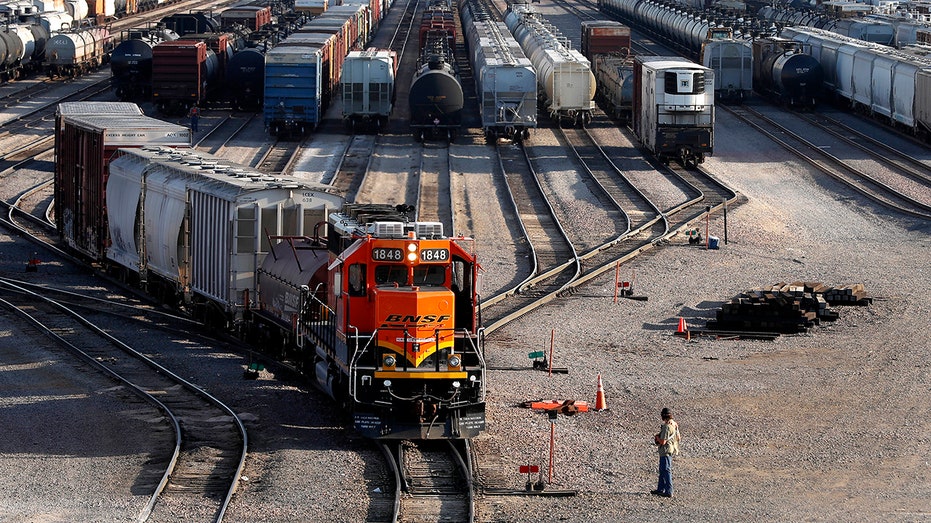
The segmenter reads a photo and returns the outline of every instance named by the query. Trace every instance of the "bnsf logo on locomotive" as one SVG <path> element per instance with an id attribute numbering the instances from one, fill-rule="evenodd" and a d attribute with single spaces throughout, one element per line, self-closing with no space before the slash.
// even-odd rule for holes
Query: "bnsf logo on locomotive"
<path id="1" fill-rule="evenodd" d="M 420 324 L 443 323 L 450 319 L 450 315 L 411 315 L 389 314 L 385 319 L 383 323 L 400 323 L 409 324 L 413 323 Z"/>

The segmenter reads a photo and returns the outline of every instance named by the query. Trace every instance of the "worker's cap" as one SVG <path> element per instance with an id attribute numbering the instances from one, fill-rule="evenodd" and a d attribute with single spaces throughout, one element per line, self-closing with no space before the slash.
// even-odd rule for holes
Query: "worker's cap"
<path id="1" fill-rule="evenodd" d="M 664 418 L 671 418 L 672 416 L 671 410 L 668 408 L 663 408 L 661 412 L 661 417 Z"/>

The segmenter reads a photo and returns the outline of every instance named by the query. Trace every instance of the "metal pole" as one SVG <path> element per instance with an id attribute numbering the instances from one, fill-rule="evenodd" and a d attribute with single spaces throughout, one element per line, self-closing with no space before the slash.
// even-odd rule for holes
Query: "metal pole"
<path id="1" fill-rule="evenodd" d="M 552 376 L 553 360 L 554 343 L 555 333 L 555 329 L 552 329 L 551 332 L 550 353 L 549 358 L 549 376 Z"/>
<path id="2" fill-rule="evenodd" d="M 725 246 L 728 242 L 727 221 L 727 211 L 726 202 L 724 203 L 723 214 L 724 236 L 724 240 Z"/>
<path id="3" fill-rule="evenodd" d="M 706 250 L 709 249 L 710 245 L 709 234 L 710 210 L 710 206 L 706 206 L 706 232 L 705 236 L 706 244 Z"/>
<path id="4" fill-rule="evenodd" d="M 549 465 L 548 478 L 548 483 L 552 484 L 554 469 L 555 440 L 555 420 L 551 418 L 550 445 Z"/>
<path id="5" fill-rule="evenodd" d="M 620 261 L 616 262 L 615 278 L 614 299 L 614 303 L 616 304 L 618 300 L 619 273 Z"/>

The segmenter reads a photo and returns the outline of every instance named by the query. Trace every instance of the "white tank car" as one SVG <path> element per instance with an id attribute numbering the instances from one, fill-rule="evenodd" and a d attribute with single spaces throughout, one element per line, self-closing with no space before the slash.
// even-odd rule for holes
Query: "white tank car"
<path id="1" fill-rule="evenodd" d="M 110 32 L 106 27 L 96 27 L 79 28 L 56 34 L 48 40 L 43 65 L 49 77 L 62 76 L 77 76 L 101 66 L 109 59 L 108 53 L 110 49 L 112 40 Z"/>
<path id="2" fill-rule="evenodd" d="M 194 304 L 210 304 L 225 317 L 237 316 L 255 295 L 255 274 L 278 236 L 312 235 L 317 224 L 325 222 L 330 211 L 340 209 L 344 200 L 328 186 L 314 185 L 294 178 L 274 177 L 205 153 L 164 147 L 146 147 L 138 149 L 119 149 L 111 163 L 106 189 L 110 235 L 114 242 L 106 257 L 144 278 L 151 285 L 161 284 L 161 295 L 174 296 Z"/>
<path id="3" fill-rule="evenodd" d="M 472 63 L 484 132 L 490 140 L 501 136 L 512 139 L 529 138 L 529 129 L 537 126 L 537 82 L 536 73 L 532 64 L 505 24 L 493 20 L 484 7 L 477 2 L 461 1 L 460 6 L 461 19 Z"/>
<path id="4" fill-rule="evenodd" d="M 546 108 L 551 117 L 561 122 L 568 121 L 584 125 L 591 120 L 591 113 L 594 108 L 594 98 L 596 90 L 596 82 L 591 70 L 590 62 L 577 50 L 572 49 L 566 45 L 566 38 L 561 35 L 558 30 L 533 11 L 528 5 L 512 4 L 504 18 L 507 26 L 532 62 L 537 74 L 537 82 L 546 95 Z"/>

